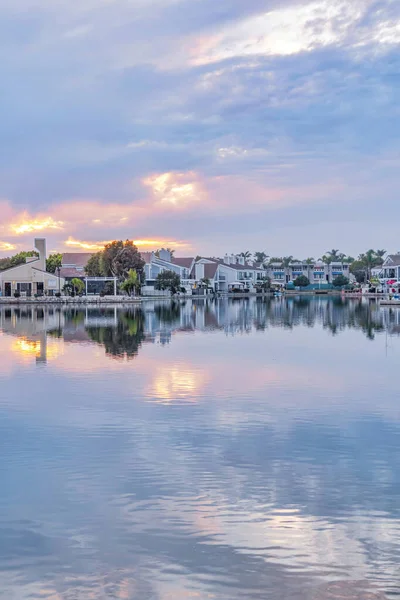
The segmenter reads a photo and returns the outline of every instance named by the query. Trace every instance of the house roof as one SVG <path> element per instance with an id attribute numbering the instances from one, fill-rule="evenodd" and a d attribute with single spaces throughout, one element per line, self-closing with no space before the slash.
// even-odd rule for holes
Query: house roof
<path id="1" fill-rule="evenodd" d="M 64 253 L 62 257 L 62 266 L 67 265 L 73 265 L 77 267 L 85 267 L 90 259 L 93 255 L 93 253 Z"/>
<path id="2" fill-rule="evenodd" d="M 190 268 L 194 260 L 194 257 L 173 257 L 172 259 L 172 263 L 184 268 Z"/>
<path id="3" fill-rule="evenodd" d="M 0 276 L 4 273 L 8 272 L 12 270 L 17 269 L 23 266 L 25 267 L 27 264 L 32 266 L 32 268 L 35 268 L 34 265 L 38 260 L 39 262 L 39 257 L 38 259 L 34 261 L 30 261 L 29 263 L 24 262 L 17 265 L 15 265 L 6 269 L 0 270 Z M 36 268 L 36 270 L 40 270 L 38 269 Z"/>
<path id="4" fill-rule="evenodd" d="M 388 261 L 391 266 L 400 266 L 400 254 L 391 254 L 393 255 L 388 255 L 386 259 L 384 264 L 386 264 Z M 388 260 L 389 258 L 389 262 Z"/>
<path id="5" fill-rule="evenodd" d="M 73 277 L 81 278 L 86 276 L 85 272 L 81 270 L 77 270 L 76 268 L 72 267 L 61 267 L 60 272 L 60 277 L 65 278 L 75 278 Z"/>
<path id="6" fill-rule="evenodd" d="M 210 279 L 214 279 L 215 276 L 219 265 L 216 263 L 210 264 L 212 263 L 208 263 L 204 264 L 204 277 Z"/>
<path id="7" fill-rule="evenodd" d="M 144 263 L 149 264 L 151 260 L 152 252 L 140 252 L 142 259 L 146 262 Z"/>
<path id="8" fill-rule="evenodd" d="M 206 259 L 225 267 L 231 268 L 237 271 L 251 270 L 260 271 L 264 272 L 264 269 L 261 269 L 255 266 L 251 266 L 247 264 L 242 265 L 240 264 L 226 264 L 223 259 L 215 258 L 209 258 L 207 257 Z"/>

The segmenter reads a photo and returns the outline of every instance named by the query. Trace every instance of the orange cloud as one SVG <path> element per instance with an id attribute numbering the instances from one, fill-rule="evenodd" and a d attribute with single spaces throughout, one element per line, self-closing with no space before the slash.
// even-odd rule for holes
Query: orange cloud
<path id="1" fill-rule="evenodd" d="M 190 244 L 186 241 L 182 241 L 163 239 L 141 239 L 137 240 L 133 240 L 135 245 L 139 248 L 144 247 L 149 247 L 155 249 L 162 247 L 183 248 L 190 248 Z M 71 237 L 63 243 L 68 247 L 74 247 L 96 252 L 103 249 L 105 245 L 111 242 L 113 240 L 103 241 L 83 241 L 75 239 Z"/>
<path id="2" fill-rule="evenodd" d="M 16 248 L 16 246 L 14 244 L 6 242 L 1 242 L 0 240 L 0 251 L 5 251 L 3 252 L 15 250 Z"/>
<path id="3" fill-rule="evenodd" d="M 63 229 L 64 222 L 60 221 L 56 221 L 50 216 L 48 217 L 31 219 L 24 213 L 20 218 L 19 222 L 8 225 L 11 233 L 18 235 L 22 235 L 28 233 L 47 230 L 59 230 Z"/>

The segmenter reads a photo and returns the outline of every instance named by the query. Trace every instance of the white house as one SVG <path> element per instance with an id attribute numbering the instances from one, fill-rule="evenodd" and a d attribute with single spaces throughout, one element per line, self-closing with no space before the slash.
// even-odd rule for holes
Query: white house
<path id="1" fill-rule="evenodd" d="M 64 279 L 46 271 L 46 240 L 42 238 L 38 238 L 34 240 L 34 246 L 40 257 L 33 256 L 27 258 L 25 263 L 10 268 L 0 272 L 0 287 L 1 295 L 7 297 L 13 296 L 15 292 L 19 292 L 21 296 L 44 295 L 52 295 L 63 288 L 64 283 Z"/>
<path id="2" fill-rule="evenodd" d="M 155 281 L 159 273 L 167 270 L 171 270 L 179 275 L 181 280 L 181 285 L 190 291 L 195 283 L 192 277 L 193 269 L 195 261 L 195 257 L 173 257 L 168 250 L 162 249 L 157 255 L 153 252 L 140 252 L 145 264 L 144 270 L 145 276 L 145 285 L 142 290 L 143 294 L 154 292 Z"/>
<path id="3" fill-rule="evenodd" d="M 381 281 L 381 282 L 385 282 L 389 280 L 395 280 L 400 281 L 400 253 L 395 254 L 391 254 L 387 256 L 383 264 L 379 269 L 379 273 L 377 275 Z"/>
<path id="4" fill-rule="evenodd" d="M 244 257 L 239 255 L 230 255 L 226 254 L 223 259 L 217 258 L 201 258 L 195 264 L 193 274 L 196 284 L 203 279 L 208 279 L 212 288 L 217 292 L 226 292 L 235 289 L 248 289 L 253 292 L 256 285 L 265 279 L 267 274 L 265 269 L 257 265 L 251 260 L 246 261 Z"/>

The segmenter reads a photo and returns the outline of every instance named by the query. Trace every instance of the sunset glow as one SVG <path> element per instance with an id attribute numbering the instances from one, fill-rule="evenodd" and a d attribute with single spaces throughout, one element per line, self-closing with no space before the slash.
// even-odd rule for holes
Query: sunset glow
<path id="1" fill-rule="evenodd" d="M 48 217 L 43 219 L 25 220 L 19 223 L 10 225 L 11 232 L 17 235 L 21 235 L 29 233 L 42 231 L 49 230 L 59 230 L 63 229 L 64 222 L 60 221 L 55 221 L 52 217 Z"/>

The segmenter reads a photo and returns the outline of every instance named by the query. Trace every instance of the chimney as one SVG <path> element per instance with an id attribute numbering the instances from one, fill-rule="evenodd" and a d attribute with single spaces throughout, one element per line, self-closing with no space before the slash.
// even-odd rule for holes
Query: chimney
<path id="1" fill-rule="evenodd" d="M 231 255 L 230 258 L 230 264 L 236 264 L 237 262 L 236 257 L 235 255 Z"/>
<path id="2" fill-rule="evenodd" d="M 230 258 L 228 254 L 225 254 L 224 259 L 224 263 L 228 265 L 230 264 Z"/>
<path id="3" fill-rule="evenodd" d="M 34 246 L 37 251 L 38 251 L 39 255 L 39 259 L 37 264 L 37 268 L 42 269 L 40 270 L 46 271 L 46 260 L 47 256 L 46 251 L 46 239 L 44 238 L 36 238 L 34 241 Z"/>
<path id="4" fill-rule="evenodd" d="M 238 258 L 238 263 L 241 265 L 245 265 L 245 260 L 243 256 L 239 255 Z"/>
<path id="5" fill-rule="evenodd" d="M 163 260 L 167 262 L 171 262 L 171 253 L 167 250 L 163 248 L 159 251 L 159 256 L 160 260 Z"/>

